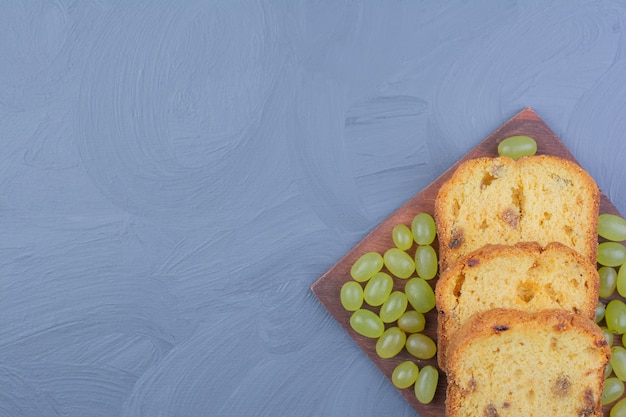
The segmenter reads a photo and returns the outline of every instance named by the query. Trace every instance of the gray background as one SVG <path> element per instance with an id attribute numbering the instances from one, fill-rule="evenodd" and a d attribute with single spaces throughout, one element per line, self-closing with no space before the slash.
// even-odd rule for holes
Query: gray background
<path id="1" fill-rule="evenodd" d="M 0 1 L 0 400 L 0 416 L 52 417 L 57 416 L 412 416 L 416 414 L 309 291 L 309 286 L 379 223 L 496 128 L 526 106 L 531 106 L 555 131 L 619 209 L 625 213 L 626 3 L 622 1 L 230 1 L 134 2 L 128 1 Z"/>

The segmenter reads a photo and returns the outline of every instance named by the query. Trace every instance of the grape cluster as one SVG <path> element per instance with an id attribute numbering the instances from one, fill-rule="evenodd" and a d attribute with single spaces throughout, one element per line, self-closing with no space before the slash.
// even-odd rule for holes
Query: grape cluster
<path id="1" fill-rule="evenodd" d="M 404 350 L 417 359 L 431 359 L 436 355 L 437 349 L 436 343 L 429 337 L 421 332 L 425 329 L 426 320 L 424 315 L 435 307 L 435 296 L 432 286 L 427 282 L 436 276 L 438 265 L 437 255 L 432 245 L 436 236 L 436 226 L 433 217 L 425 212 L 415 216 L 410 226 L 400 224 L 393 226 L 392 237 L 394 245 L 383 253 L 369 252 L 364 254 L 353 263 L 350 272 L 352 279 L 342 285 L 340 295 L 340 300 L 343 308 L 352 313 L 349 322 L 352 330 L 365 337 L 376 339 L 376 352 L 379 357 L 385 359 L 393 358 Z M 394 369 L 391 379 L 395 387 L 402 389 L 413 387 L 417 400 L 425 404 L 430 403 L 434 397 L 439 379 L 439 372 L 434 366 L 428 365 L 420 369 L 414 361 L 408 360 L 401 363 Z M 394 290 L 394 277 L 405 283 L 403 290 Z M 412 257 L 409 253 L 415 242 L 416 248 Z M 379 308 L 377 312 L 367 306 Z"/>
<path id="2" fill-rule="evenodd" d="M 606 405 L 616 402 L 611 409 L 610 417 L 626 417 L 626 398 L 616 401 L 624 394 L 626 378 L 626 350 L 623 346 L 626 346 L 626 305 L 621 299 L 612 299 L 606 304 L 599 300 L 596 312 L 596 322 L 602 325 L 602 329 L 611 348 L 611 358 L 605 373 L 605 383 L 602 395 L 602 405 Z M 626 241 L 626 220 L 613 214 L 601 214 L 598 219 L 598 235 L 605 240 L 598 245 L 597 261 L 599 265 L 598 273 L 600 278 L 599 297 L 604 300 L 612 297 L 616 290 L 621 297 L 626 297 L 626 248 L 621 242 Z M 622 346 L 612 344 L 616 334 L 621 336 Z"/>

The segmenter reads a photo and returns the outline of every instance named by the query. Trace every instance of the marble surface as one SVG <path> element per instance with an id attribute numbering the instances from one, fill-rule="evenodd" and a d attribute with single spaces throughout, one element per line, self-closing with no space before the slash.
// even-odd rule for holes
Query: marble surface
<path id="1" fill-rule="evenodd" d="M 623 214 L 626 210 L 626 4 L 622 1 L 271 1 L 259 0 L 155 2 L 123 1 L 11 1 L 0 3 L 0 415 L 33 417 L 313 416 L 413 416 L 417 415 L 312 295 L 310 285 L 381 221 L 506 120 L 529 105 L 551 126 Z"/>

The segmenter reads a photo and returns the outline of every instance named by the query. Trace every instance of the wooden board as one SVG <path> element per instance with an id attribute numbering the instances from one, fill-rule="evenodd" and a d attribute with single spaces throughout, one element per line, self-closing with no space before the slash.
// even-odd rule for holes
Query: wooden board
<path id="1" fill-rule="evenodd" d="M 392 239 L 392 228 L 399 223 L 409 226 L 415 215 L 421 212 L 433 214 L 435 198 L 440 187 L 452 174 L 462 161 L 485 156 L 497 156 L 497 147 L 500 141 L 507 137 L 517 135 L 527 135 L 536 139 L 538 146 L 537 154 L 547 154 L 563 157 L 578 163 L 560 139 L 532 109 L 526 108 L 502 125 L 422 191 L 413 197 L 376 227 L 360 242 L 312 285 L 311 289 L 328 311 L 351 336 L 364 352 L 390 381 L 393 369 L 401 362 L 408 360 L 414 360 L 420 368 L 426 365 L 437 366 L 436 358 L 428 360 L 418 360 L 404 350 L 392 359 L 380 359 L 375 352 L 376 340 L 364 337 L 353 331 L 349 324 L 350 312 L 344 310 L 340 302 L 340 289 L 345 282 L 352 279 L 349 273 L 351 266 L 362 254 L 372 251 L 383 253 L 389 248 L 394 246 Z M 435 397 L 430 404 L 422 404 L 417 401 L 412 387 L 398 390 L 417 412 L 421 417 L 443 417 L 446 411 L 444 406 L 446 382 L 445 374 L 440 371 L 439 383 Z M 427 324 L 423 333 L 436 340 L 437 314 L 434 310 L 426 314 Z M 621 215 L 602 191 L 600 212 Z M 395 279 L 394 290 L 403 290 L 406 280 Z M 429 282 L 434 289 L 438 276 L 437 276 Z M 607 417 L 610 409 L 609 405 L 603 408 Z M 621 337 L 615 337 L 615 344 L 621 344 Z M 378 308 L 369 307 L 364 304 L 365 307 L 378 312 Z M 434 241 L 433 245 L 436 251 L 439 243 Z M 415 245 L 407 252 L 414 253 Z M 620 297 L 616 294 L 612 298 Z"/>

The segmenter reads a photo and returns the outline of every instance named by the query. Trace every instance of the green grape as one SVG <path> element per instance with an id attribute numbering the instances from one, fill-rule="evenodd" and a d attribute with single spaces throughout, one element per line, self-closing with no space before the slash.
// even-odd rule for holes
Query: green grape
<path id="1" fill-rule="evenodd" d="M 369 310 L 364 309 L 360 309 L 351 314 L 350 320 L 350 325 L 354 331 L 366 337 L 373 338 L 378 338 L 384 333 L 384 324 L 377 314 Z"/>
<path id="2" fill-rule="evenodd" d="M 626 348 L 619 346 L 611 346 L 611 352 L 610 363 L 614 373 L 621 381 L 626 381 Z"/>
<path id="3" fill-rule="evenodd" d="M 364 290 L 363 295 L 365 302 L 372 306 L 380 306 L 387 300 L 393 288 L 393 280 L 390 275 L 383 272 L 377 272 L 367 283 Z"/>
<path id="4" fill-rule="evenodd" d="M 403 292 L 399 291 L 393 291 L 381 307 L 379 314 L 381 320 L 385 323 L 389 323 L 393 322 L 397 320 L 405 313 L 408 303 L 407 297 Z"/>
<path id="5" fill-rule="evenodd" d="M 428 282 L 421 278 L 412 278 L 405 284 L 405 291 L 409 304 L 417 311 L 424 314 L 435 308 L 435 295 L 433 289 L 428 283 Z"/>
<path id="6" fill-rule="evenodd" d="M 434 240 L 436 236 L 436 225 L 433 217 L 427 213 L 420 213 L 414 217 L 411 226 L 412 233 L 415 241 L 418 245 L 430 245 Z"/>
<path id="7" fill-rule="evenodd" d="M 598 300 L 597 306 L 595 312 L 595 319 L 596 323 L 598 323 L 605 317 L 605 313 L 606 309 L 604 304 L 599 301 Z"/>
<path id="8" fill-rule="evenodd" d="M 404 331 L 408 333 L 415 333 L 420 332 L 424 330 L 426 321 L 424 315 L 417 311 L 413 310 L 409 310 L 404 313 L 398 320 L 398 327 Z"/>
<path id="9" fill-rule="evenodd" d="M 609 346 L 610 346 L 613 344 L 614 338 L 614 333 L 613 333 L 606 327 L 601 327 L 601 329 L 607 341 Z"/>
<path id="10" fill-rule="evenodd" d="M 610 362 L 606 365 L 604 377 L 605 379 L 609 378 L 612 373 L 612 367 L 610 363 Z"/>
<path id="11" fill-rule="evenodd" d="M 436 392 L 439 376 L 437 369 L 431 365 L 427 365 L 421 370 L 419 372 L 415 385 L 415 394 L 418 401 L 424 404 L 430 403 L 433 399 Z"/>
<path id="12" fill-rule="evenodd" d="M 406 340 L 406 348 L 409 353 L 419 359 L 429 359 L 435 356 L 437 349 L 435 342 L 429 337 L 421 333 L 415 333 L 409 335 Z"/>
<path id="13" fill-rule="evenodd" d="M 379 338 L 385 330 L 385 326 L 379 316 L 372 311 L 361 308 L 354 312 L 350 318 L 350 327 L 356 332 L 362 336 L 369 337 L 373 339 Z"/>
<path id="14" fill-rule="evenodd" d="M 415 255 L 415 265 L 418 276 L 426 280 L 434 278 L 437 272 L 438 262 L 437 255 L 435 251 L 432 246 L 428 245 L 425 245 L 417 247 Z"/>
<path id="15" fill-rule="evenodd" d="M 394 369 L 392 373 L 392 382 L 395 387 L 402 389 L 407 388 L 414 384 L 418 376 L 419 370 L 418 366 L 412 361 L 405 361 L 397 365 Z"/>
<path id="16" fill-rule="evenodd" d="M 392 237 L 393 241 L 397 248 L 403 250 L 407 250 L 412 247 L 413 241 L 413 236 L 411 231 L 405 224 L 399 224 L 393 227 L 392 233 Z"/>
<path id="17" fill-rule="evenodd" d="M 396 248 L 390 248 L 385 253 L 383 257 L 385 265 L 390 272 L 397 277 L 403 279 L 408 278 L 415 270 L 415 264 L 413 259 L 403 250 Z"/>
<path id="18" fill-rule="evenodd" d="M 618 215 L 604 213 L 598 216 L 598 235 L 608 240 L 618 242 L 626 240 L 626 220 Z"/>
<path id="19" fill-rule="evenodd" d="M 597 256 L 597 262 L 601 265 L 605 266 L 614 267 L 622 265 L 626 260 L 626 247 L 620 243 L 616 242 L 603 242 L 598 245 Z"/>
<path id="20" fill-rule="evenodd" d="M 614 405 L 611 409 L 610 413 L 610 417 L 626 417 L 626 398 L 623 398 Z"/>
<path id="21" fill-rule="evenodd" d="M 362 305 L 363 301 L 363 289 L 360 284 L 354 281 L 349 281 L 344 283 L 341 289 L 340 296 L 340 300 L 343 307 L 348 311 L 355 311 L 359 309 Z"/>
<path id="22" fill-rule="evenodd" d="M 383 265 L 383 258 L 378 252 L 368 252 L 360 257 L 351 267 L 350 274 L 355 281 L 362 282 L 366 281 L 369 279 L 382 269 Z"/>
<path id="23" fill-rule="evenodd" d="M 498 155 L 509 157 L 516 160 L 524 156 L 531 156 L 535 154 L 537 150 L 537 144 L 535 140 L 528 136 L 511 136 L 501 141 L 498 146 Z"/>
<path id="24" fill-rule="evenodd" d="M 618 293 L 623 297 L 626 297 L 626 263 L 625 263 L 621 265 L 617 274 L 616 281 L 616 285 Z"/>
<path id="25" fill-rule="evenodd" d="M 622 345 L 625 346 L 626 346 L 625 341 L 626 343 L 626 333 L 622 334 L 622 339 L 621 337 Z M 609 345 L 612 345 L 612 340 L 610 344 L 609 342 Z"/>
<path id="26" fill-rule="evenodd" d="M 384 358 L 391 358 L 397 355 L 403 348 L 406 342 L 406 334 L 397 327 L 390 327 L 381 335 L 376 344 L 376 351 L 379 357 Z"/>
<path id="27" fill-rule="evenodd" d="M 603 298 L 607 298 L 611 296 L 616 289 L 617 281 L 617 273 L 614 268 L 608 267 L 601 267 L 598 271 L 599 276 L 600 280 L 599 291 L 599 296 Z M 624 283 L 625 287 L 624 288 L 626 291 L 626 282 Z M 626 281 L 626 275 L 625 280 Z"/>
<path id="28" fill-rule="evenodd" d="M 607 378 L 604 383 L 604 386 L 601 398 L 602 405 L 610 404 L 620 398 L 624 392 L 624 382 L 616 378 Z"/>
<path id="29" fill-rule="evenodd" d="M 623 301 L 616 299 L 609 301 L 606 307 L 605 316 L 607 327 L 610 331 L 616 334 L 622 334 L 626 332 L 626 305 Z"/>

